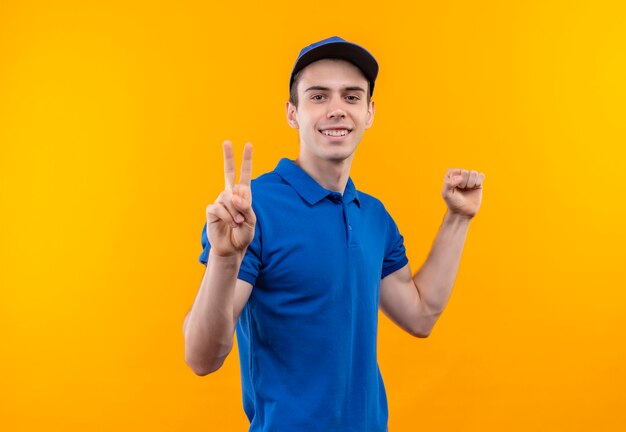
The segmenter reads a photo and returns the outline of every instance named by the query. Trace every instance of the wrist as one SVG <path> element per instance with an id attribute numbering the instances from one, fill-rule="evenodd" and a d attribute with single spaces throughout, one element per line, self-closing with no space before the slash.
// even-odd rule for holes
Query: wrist
<path id="1" fill-rule="evenodd" d="M 469 223 L 473 218 L 473 216 L 452 212 L 453 211 L 448 210 L 445 215 L 444 218 L 444 222 L 450 223 L 453 224 L 469 224 Z"/>
<path id="2" fill-rule="evenodd" d="M 229 254 L 220 254 L 216 252 L 212 247 L 209 251 L 209 259 L 217 264 L 228 266 L 233 265 L 239 265 L 242 261 L 245 254 L 246 250 L 236 252 Z"/>

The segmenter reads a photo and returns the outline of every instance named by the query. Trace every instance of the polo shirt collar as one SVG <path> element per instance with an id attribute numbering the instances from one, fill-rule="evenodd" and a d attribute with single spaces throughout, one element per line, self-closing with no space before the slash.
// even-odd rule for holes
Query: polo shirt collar
<path id="1" fill-rule="evenodd" d="M 286 158 L 282 158 L 279 162 L 274 171 L 288 183 L 292 186 L 297 193 L 309 204 L 314 205 L 334 192 L 324 188 L 300 167 L 294 162 Z M 358 193 L 351 178 L 349 178 L 343 194 L 344 201 L 348 202 L 355 201 L 360 208 Z"/>

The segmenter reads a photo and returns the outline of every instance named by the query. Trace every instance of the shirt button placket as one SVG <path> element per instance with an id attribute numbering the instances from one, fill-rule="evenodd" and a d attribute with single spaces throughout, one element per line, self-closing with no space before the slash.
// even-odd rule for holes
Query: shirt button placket
<path id="1" fill-rule="evenodd" d="M 352 225 L 350 221 L 348 208 L 348 204 L 350 204 L 343 201 L 342 200 L 342 205 L 344 214 L 344 218 L 346 226 L 347 237 L 348 241 L 348 246 L 349 248 L 353 248 L 357 246 L 354 237 L 354 233 L 352 229 Z"/>

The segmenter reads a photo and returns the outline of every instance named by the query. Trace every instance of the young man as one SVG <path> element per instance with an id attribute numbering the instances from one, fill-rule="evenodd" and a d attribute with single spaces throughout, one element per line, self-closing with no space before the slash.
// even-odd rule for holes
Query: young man
<path id="1" fill-rule="evenodd" d="M 413 277 L 398 228 L 380 201 L 356 189 L 349 175 L 355 149 L 374 118 L 374 102 L 370 100 L 379 68 L 373 56 L 361 47 L 334 36 L 302 49 L 292 72 L 286 113 L 289 125 L 299 131 L 300 149 L 297 160 L 281 159 L 275 170 L 251 181 L 252 146 L 245 144 L 239 184 L 235 182 L 235 166 L 231 142 L 224 142 L 225 189 L 207 209 L 207 220 L 202 233 L 203 252 L 199 260 L 207 266 L 197 297 L 183 324 L 186 363 L 200 376 L 218 370 L 231 350 L 235 330 L 239 346 L 244 408 L 251 423 L 250 431 L 386 431 L 388 415 L 385 391 L 376 358 L 377 317 L 379 308 L 402 329 L 417 337 L 427 337 L 448 301 L 456 276 L 469 224 L 481 205 L 483 173 L 451 168 L 445 175 L 442 193 L 448 209 L 428 259 Z"/>

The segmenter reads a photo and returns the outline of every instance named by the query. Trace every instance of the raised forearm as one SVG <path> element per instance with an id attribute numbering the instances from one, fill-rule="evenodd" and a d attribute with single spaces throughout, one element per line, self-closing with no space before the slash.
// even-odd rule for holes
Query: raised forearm
<path id="1" fill-rule="evenodd" d="M 422 304 L 431 313 L 435 315 L 441 314 L 448 301 L 456 278 L 471 218 L 455 214 L 448 211 L 445 216 L 428 257 L 424 264 L 413 276 L 413 280 L 417 286 Z"/>
<path id="2" fill-rule="evenodd" d="M 185 321 L 184 327 L 185 347 L 185 362 L 199 375 L 205 375 L 212 372 L 220 367 L 232 348 L 235 323 L 233 314 L 234 306 L 234 292 L 241 261 L 241 256 L 220 257 L 210 250 L 206 271 L 199 290 L 193 305 Z"/>

